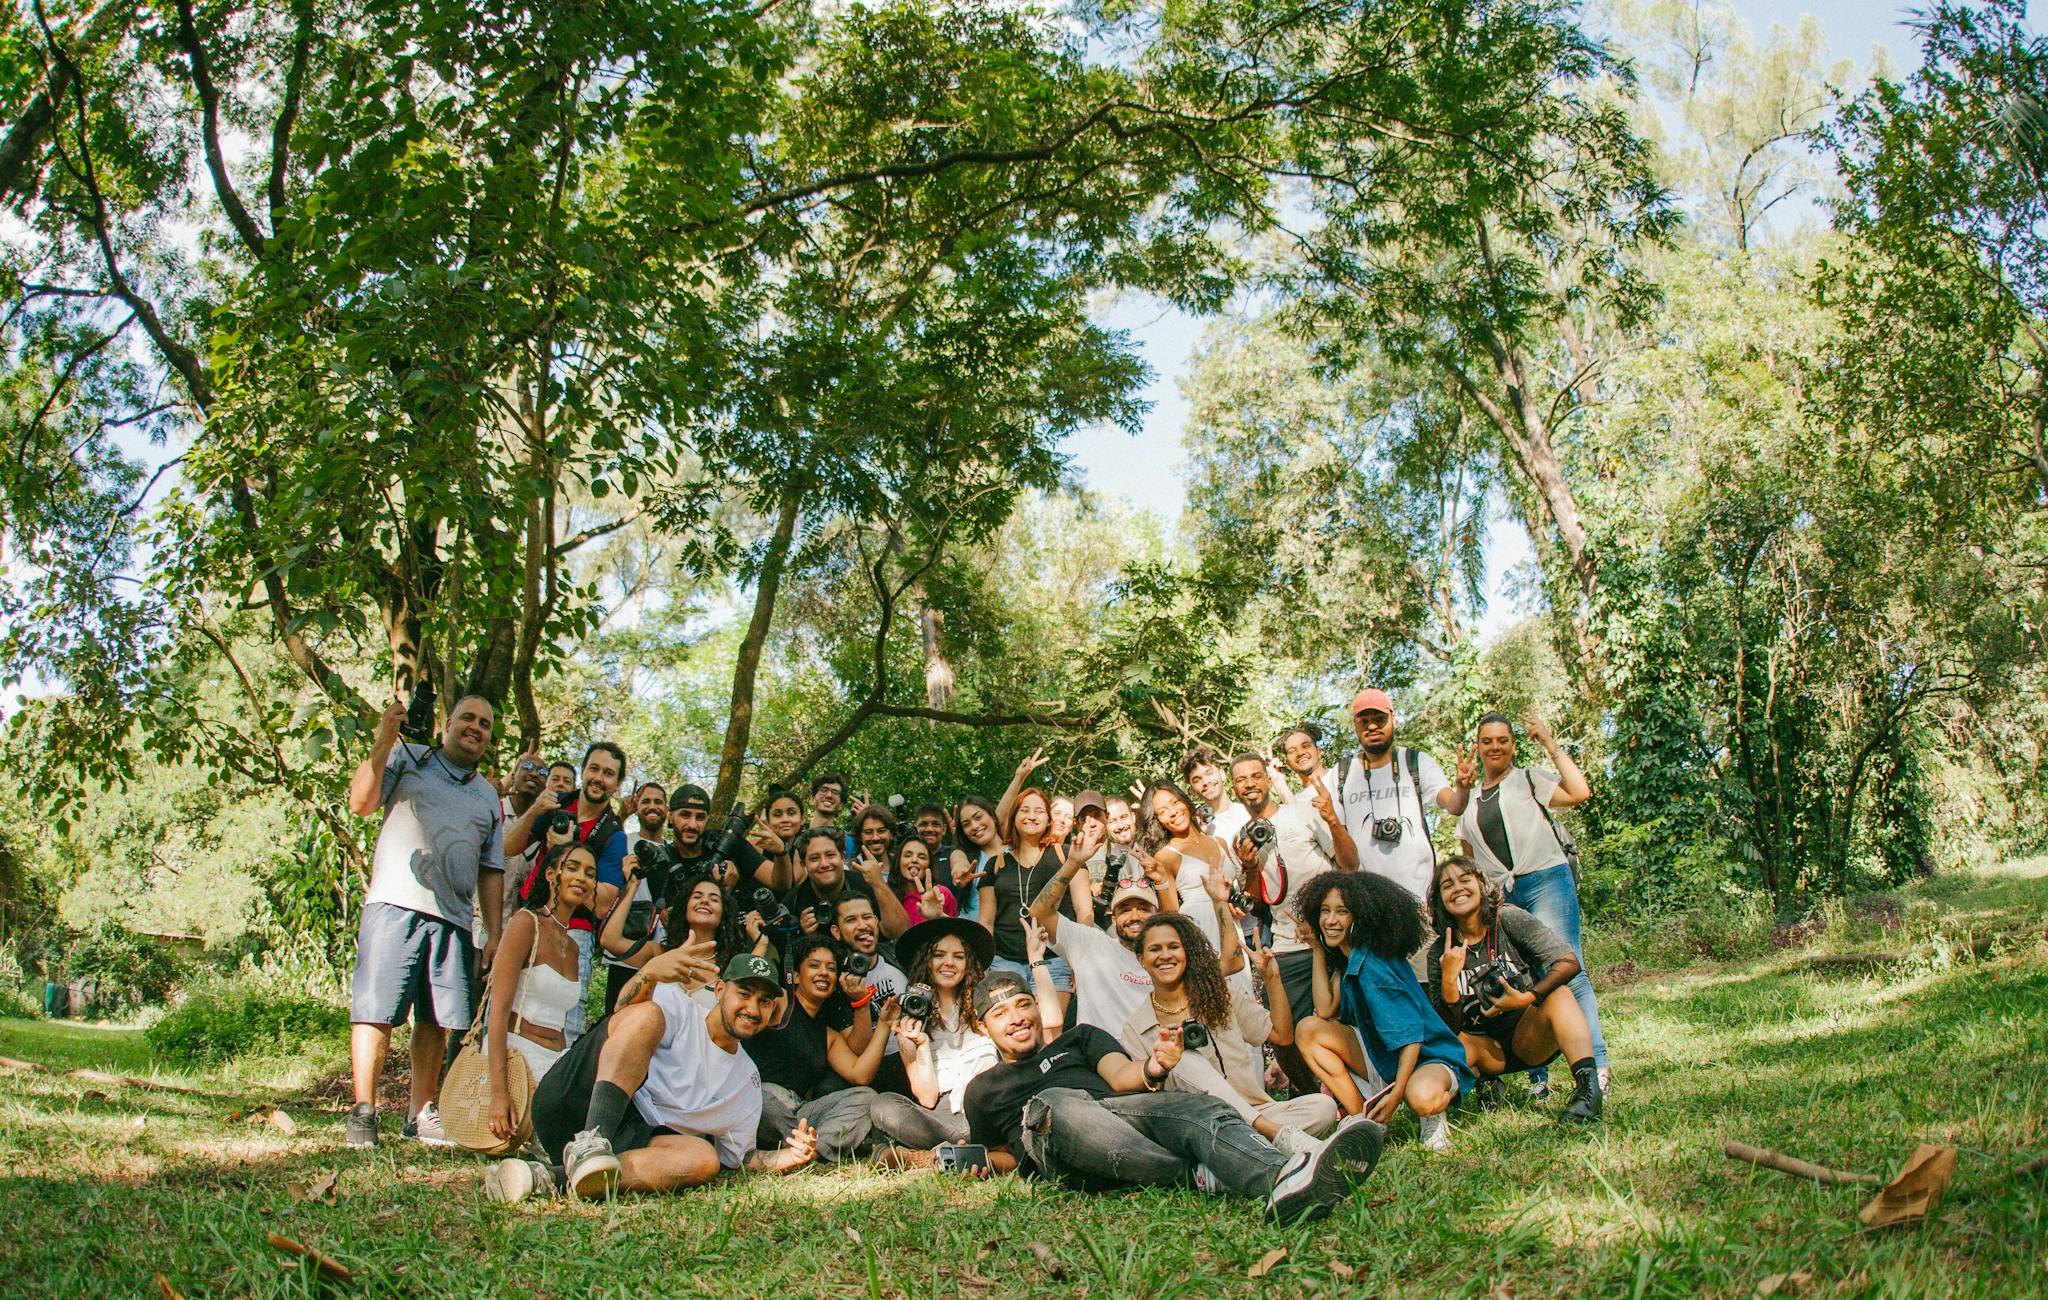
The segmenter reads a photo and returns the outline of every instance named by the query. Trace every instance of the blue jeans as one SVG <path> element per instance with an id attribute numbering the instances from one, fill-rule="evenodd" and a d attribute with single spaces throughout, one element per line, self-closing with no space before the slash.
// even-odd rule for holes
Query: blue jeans
<path id="1" fill-rule="evenodd" d="M 1506 901 L 1527 911 L 1558 934 L 1568 944 L 1581 962 L 1582 970 L 1568 985 L 1588 1024 L 1596 1066 L 1603 1069 L 1608 1065 L 1608 1051 L 1601 1028 L 1594 991 L 1585 969 L 1581 939 L 1581 911 L 1569 863 L 1563 863 L 1515 878 Z M 1540 1067 L 1530 1072 L 1531 1080 L 1548 1081 L 1548 1068 Z"/>
<path id="2" fill-rule="evenodd" d="M 1074 978 L 1071 965 L 1063 958 L 1047 952 L 1046 959 L 1055 988 L 1062 993 L 1072 993 L 1074 989 Z M 989 968 L 991 972 L 1004 971 L 1014 974 L 1024 981 L 1028 987 L 1035 987 L 1029 965 L 997 956 L 992 961 Z M 1068 920 L 1066 924 L 1076 924 Z"/>

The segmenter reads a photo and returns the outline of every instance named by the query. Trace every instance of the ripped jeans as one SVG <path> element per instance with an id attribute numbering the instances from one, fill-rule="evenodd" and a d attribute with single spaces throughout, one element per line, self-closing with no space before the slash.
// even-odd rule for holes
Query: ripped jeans
<path id="1" fill-rule="evenodd" d="M 1182 1092 L 1130 1093 L 1099 1100 L 1078 1089 L 1051 1088 L 1028 1100 L 1023 1111 L 1023 1153 L 1046 1176 L 1064 1179 L 1083 1189 L 1143 1186 L 1188 1186 L 1198 1165 L 1205 1166 L 1228 1194 L 1264 1198 L 1289 1158 L 1266 1141 L 1228 1105 L 1215 1097 Z"/>

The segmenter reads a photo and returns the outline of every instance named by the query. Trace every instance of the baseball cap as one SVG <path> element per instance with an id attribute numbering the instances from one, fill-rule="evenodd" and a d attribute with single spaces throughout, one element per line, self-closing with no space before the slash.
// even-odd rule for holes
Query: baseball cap
<path id="1" fill-rule="evenodd" d="M 768 983 L 779 989 L 782 982 L 778 966 L 767 957 L 749 952 L 743 952 L 732 957 L 721 973 L 721 981 L 734 983 L 756 981 Z"/>
<path id="2" fill-rule="evenodd" d="M 1130 898 L 1141 898 L 1156 908 L 1158 903 L 1157 893 L 1150 885 L 1142 882 L 1121 883 L 1112 896 L 1109 906 L 1112 914 L 1116 912 L 1122 902 Z"/>
<path id="3" fill-rule="evenodd" d="M 1386 692 L 1375 688 L 1368 688 L 1359 692 L 1354 698 L 1351 704 L 1351 714 L 1355 717 L 1358 713 L 1368 710 L 1375 710 L 1386 713 L 1391 717 L 1395 712 L 1393 702 Z"/>
<path id="4" fill-rule="evenodd" d="M 1102 813 L 1106 816 L 1106 801 L 1100 792 L 1091 788 L 1083 790 L 1073 797 L 1073 812 L 1077 818 L 1085 812 L 1093 810 Z"/>
<path id="5" fill-rule="evenodd" d="M 1030 995 L 1031 990 L 1024 980 L 1011 972 L 1001 971 L 989 974 L 976 986 L 973 1009 L 976 1020 L 983 1018 L 997 1005 L 1021 995 Z"/>
<path id="6" fill-rule="evenodd" d="M 678 787 L 670 796 L 668 804 L 671 811 L 686 809 L 701 809 L 708 812 L 710 808 L 709 794 L 701 786 L 694 784 L 685 784 Z"/>

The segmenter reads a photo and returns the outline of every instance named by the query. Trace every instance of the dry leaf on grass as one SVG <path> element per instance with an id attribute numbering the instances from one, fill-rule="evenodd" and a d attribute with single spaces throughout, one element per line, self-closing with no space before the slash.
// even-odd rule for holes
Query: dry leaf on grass
<path id="1" fill-rule="evenodd" d="M 105 1101 L 109 1100 L 108 1094 L 97 1089 L 90 1089 L 81 1094 L 79 1099 L 81 1102 L 88 1101 Z"/>
<path id="2" fill-rule="evenodd" d="M 1513 1300 L 1514 1293 L 1510 1282 L 1504 1279 L 1495 1283 L 1489 1293 L 1490 1300 Z"/>
<path id="3" fill-rule="evenodd" d="M 266 1118 L 269 1123 L 287 1137 L 295 1136 L 298 1126 L 287 1114 L 280 1109 L 272 1109 Z"/>
<path id="4" fill-rule="evenodd" d="M 1925 1217 L 1938 1203 L 1941 1195 L 1953 1177 L 1957 1156 L 1956 1148 L 1920 1143 L 1896 1178 L 1860 1211 L 1859 1220 L 1868 1227 L 1889 1226 Z"/>
<path id="5" fill-rule="evenodd" d="M 1328 1261 L 1328 1269 L 1333 1275 L 1341 1280 L 1348 1280 L 1355 1276 L 1355 1268 L 1339 1260 L 1333 1258 Z"/>
<path id="6" fill-rule="evenodd" d="M 1768 1275 L 1758 1283 L 1755 1294 L 1758 1298 L 1795 1294 L 1812 1281 L 1812 1273 L 1808 1270 L 1799 1270 L 1794 1272 Z"/>
<path id="7" fill-rule="evenodd" d="M 1056 1281 L 1066 1279 L 1068 1270 L 1050 1246 L 1042 1242 L 1033 1241 L 1027 1244 L 1027 1249 L 1041 1263 L 1050 1278 Z"/>
<path id="8" fill-rule="evenodd" d="M 33 1062 L 0 1056 L 0 1069 L 36 1071 L 42 1069 L 39 1065 Z"/>
<path id="9" fill-rule="evenodd" d="M 340 1281 L 353 1281 L 353 1274 L 349 1269 L 321 1252 L 292 1239 L 269 1231 L 266 1236 L 270 1245 L 277 1249 L 310 1260 L 321 1273 Z"/>
<path id="10" fill-rule="evenodd" d="M 126 1077 L 97 1070 L 81 1068 L 69 1072 L 68 1077 L 93 1082 L 118 1085 L 128 1081 Z"/>
<path id="11" fill-rule="evenodd" d="M 173 1287 L 162 1272 L 157 1272 L 155 1278 L 161 1300 L 184 1300 L 183 1295 Z"/>
<path id="12" fill-rule="evenodd" d="M 1256 1263 L 1247 1270 L 1247 1277 L 1251 1279 L 1263 1278 L 1288 1255 L 1286 1248 L 1276 1248 L 1269 1251 Z"/>
<path id="13" fill-rule="evenodd" d="M 298 1181 L 288 1183 L 288 1191 L 294 1200 L 304 1201 L 309 1200 L 332 1205 L 337 1199 L 336 1186 L 338 1173 L 330 1171 L 322 1174 L 310 1184 Z"/>

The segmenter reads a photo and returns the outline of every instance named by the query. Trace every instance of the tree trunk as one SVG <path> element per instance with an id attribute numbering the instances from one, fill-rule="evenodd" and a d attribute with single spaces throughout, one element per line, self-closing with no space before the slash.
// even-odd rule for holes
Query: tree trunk
<path id="1" fill-rule="evenodd" d="M 729 717 L 721 750 L 719 770 L 712 801 L 714 816 L 729 807 L 738 794 L 751 730 L 755 686 L 761 655 L 770 629 L 780 584 L 800 512 L 802 486 L 794 484 L 780 507 L 758 579 L 752 614 L 736 659 Z"/>

